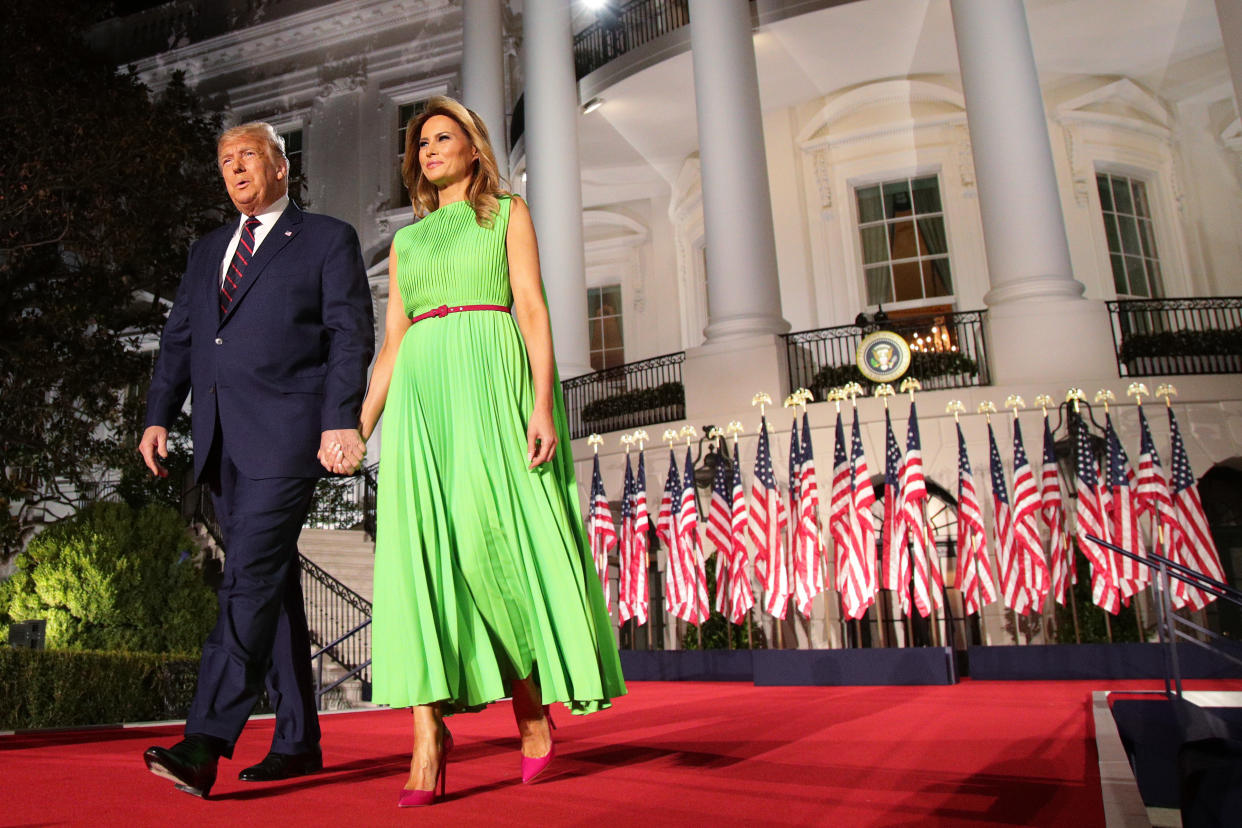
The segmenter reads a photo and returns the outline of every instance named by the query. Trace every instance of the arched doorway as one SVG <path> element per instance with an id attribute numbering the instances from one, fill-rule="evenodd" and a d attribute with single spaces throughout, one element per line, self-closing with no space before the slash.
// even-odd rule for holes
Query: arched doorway
<path id="1" fill-rule="evenodd" d="M 1198 485 L 1205 514 L 1212 533 L 1227 581 L 1234 589 L 1242 589 L 1242 458 L 1233 458 L 1213 467 L 1200 480 Z M 1206 608 L 1208 626 L 1228 638 L 1242 641 L 1242 609 L 1225 601 L 1215 601 Z"/>

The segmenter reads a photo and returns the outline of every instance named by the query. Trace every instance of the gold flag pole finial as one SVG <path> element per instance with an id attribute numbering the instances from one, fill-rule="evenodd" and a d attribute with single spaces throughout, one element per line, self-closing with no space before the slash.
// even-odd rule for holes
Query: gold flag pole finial
<path id="1" fill-rule="evenodd" d="M 732 435 L 733 442 L 736 447 L 738 435 L 744 431 L 744 426 L 740 421 L 736 420 L 730 422 L 726 428 L 726 433 Z"/>
<path id="2" fill-rule="evenodd" d="M 1086 399 L 1086 393 L 1080 387 L 1073 387 L 1067 390 L 1066 398 L 1066 402 L 1072 403 L 1075 414 L 1080 414 L 1080 402 Z"/>
<path id="3" fill-rule="evenodd" d="M 786 408 L 797 408 L 798 400 L 795 394 L 790 394 L 784 399 L 783 406 Z M 795 414 L 796 417 L 796 411 Z"/>
<path id="4" fill-rule="evenodd" d="M 1156 388 L 1155 395 L 1158 397 L 1162 397 L 1166 403 L 1166 407 L 1171 407 L 1171 398 L 1179 393 L 1171 383 L 1163 383 Z"/>
<path id="5" fill-rule="evenodd" d="M 690 446 L 691 439 L 698 436 L 696 428 L 692 425 L 687 424 L 680 429 L 679 434 L 680 436 L 686 439 L 687 448 Z"/>
<path id="6" fill-rule="evenodd" d="M 1048 406 L 1053 404 L 1053 399 L 1050 395 L 1044 394 L 1036 395 L 1035 402 L 1042 409 L 1043 417 L 1047 420 L 1048 412 Z"/>
<path id="7" fill-rule="evenodd" d="M 645 442 L 649 441 L 649 436 L 647 431 L 643 429 L 638 429 L 633 434 L 634 441 L 638 443 L 639 450 L 643 451 Z"/>
<path id="8" fill-rule="evenodd" d="M 1115 402 L 1116 398 L 1115 393 L 1108 389 L 1100 389 L 1095 393 L 1094 402 L 1103 404 L 1104 409 L 1106 416 L 1109 412 L 1109 404 Z"/>
<path id="9" fill-rule="evenodd" d="M 619 439 L 621 444 L 625 447 L 626 454 L 628 455 L 635 440 L 634 435 L 628 434 L 623 434 Z"/>
<path id="10" fill-rule="evenodd" d="M 912 404 L 914 401 L 914 396 L 915 392 L 921 390 L 921 382 L 916 378 L 912 377 L 908 377 L 900 383 L 900 391 L 904 393 L 908 392 Z"/>
<path id="11" fill-rule="evenodd" d="M 1025 407 L 1025 401 L 1020 395 L 1012 394 L 1006 397 L 1004 405 L 1007 409 L 1012 409 L 1012 413 L 1015 421 L 1017 418 L 1018 411 Z"/>
<path id="12" fill-rule="evenodd" d="M 986 419 L 989 424 L 991 415 L 998 412 L 995 405 L 991 400 L 984 400 L 986 401 L 980 402 L 977 409 L 979 413 L 985 414 Z"/>
<path id="13" fill-rule="evenodd" d="M 669 443 L 670 450 L 674 448 L 676 443 L 679 438 L 678 433 L 675 429 L 669 429 L 664 430 L 662 437 L 662 441 Z"/>
<path id="14" fill-rule="evenodd" d="M 826 400 L 834 403 L 836 411 L 839 415 L 841 408 L 841 402 L 844 397 L 843 391 L 839 388 L 831 388 L 826 395 Z"/>
<path id="15" fill-rule="evenodd" d="M 896 392 L 891 384 L 887 383 L 882 383 L 875 388 L 874 395 L 883 399 L 886 410 L 888 409 L 888 397 L 894 396 Z"/>
<path id="16" fill-rule="evenodd" d="M 955 399 L 948 402 L 946 406 L 946 413 L 952 414 L 956 423 L 960 422 L 959 415 L 966 412 L 966 408 L 961 400 L 957 400 Z"/>
<path id="17" fill-rule="evenodd" d="M 592 433 L 588 438 L 587 442 L 593 448 L 594 454 L 598 455 L 599 446 L 603 444 L 604 440 L 598 433 Z"/>
<path id="18" fill-rule="evenodd" d="M 765 416 L 766 406 L 772 404 L 772 399 L 770 395 L 765 392 L 759 392 L 752 397 L 752 407 L 758 405 L 760 408 L 761 414 L 761 418 Z"/>
<path id="19" fill-rule="evenodd" d="M 802 387 L 793 392 L 795 397 L 802 410 L 804 413 L 808 402 L 814 401 L 814 395 L 809 389 Z"/>
<path id="20" fill-rule="evenodd" d="M 709 439 L 714 441 L 714 448 L 718 453 L 723 445 L 725 433 L 720 428 L 713 426 L 708 430 L 707 436 Z"/>
<path id="21" fill-rule="evenodd" d="M 1137 406 L 1142 407 L 1142 396 L 1151 396 L 1145 383 L 1135 381 L 1131 383 L 1127 389 L 1127 396 L 1134 398 Z"/>
<path id="22" fill-rule="evenodd" d="M 841 388 L 842 397 L 849 397 L 852 407 L 856 409 L 856 398 L 863 394 L 863 389 L 860 383 L 853 381 L 848 383 Z"/>

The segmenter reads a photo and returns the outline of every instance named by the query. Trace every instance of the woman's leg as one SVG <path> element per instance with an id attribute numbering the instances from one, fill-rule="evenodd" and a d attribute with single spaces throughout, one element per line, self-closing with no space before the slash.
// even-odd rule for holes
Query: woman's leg
<path id="1" fill-rule="evenodd" d="M 521 740 L 521 750 L 523 757 L 536 758 L 545 756 L 549 753 L 552 743 L 549 720 L 545 712 L 540 690 L 532 675 L 524 679 L 514 681 L 512 685 L 513 711 Z"/>
<path id="2" fill-rule="evenodd" d="M 413 706 L 413 747 L 410 765 L 410 773 L 405 788 L 411 790 L 432 790 L 435 785 L 443 752 L 444 740 L 444 729 L 438 704 Z"/>

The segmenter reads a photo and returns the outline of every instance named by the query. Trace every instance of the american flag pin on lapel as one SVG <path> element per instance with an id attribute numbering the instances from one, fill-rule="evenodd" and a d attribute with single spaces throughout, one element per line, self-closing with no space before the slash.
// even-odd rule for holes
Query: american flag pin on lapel
<path id="1" fill-rule="evenodd" d="M 283 234 L 287 237 L 292 236 L 292 231 L 288 231 L 288 230 Z"/>

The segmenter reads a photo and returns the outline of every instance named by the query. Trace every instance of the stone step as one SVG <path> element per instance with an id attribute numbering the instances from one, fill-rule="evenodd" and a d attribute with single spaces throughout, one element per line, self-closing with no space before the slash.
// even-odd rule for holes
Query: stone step
<path id="1" fill-rule="evenodd" d="M 372 581 L 374 557 L 374 545 L 361 530 L 302 529 L 299 539 L 299 550 L 304 556 L 367 600 L 372 601 L 373 587 Z"/>

